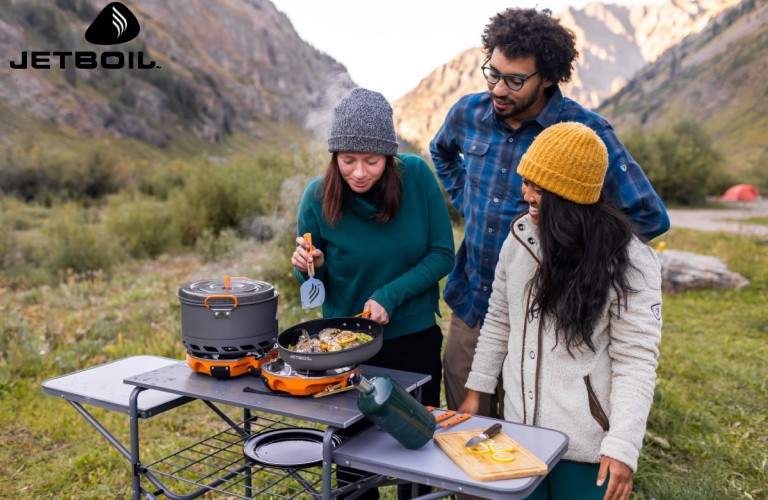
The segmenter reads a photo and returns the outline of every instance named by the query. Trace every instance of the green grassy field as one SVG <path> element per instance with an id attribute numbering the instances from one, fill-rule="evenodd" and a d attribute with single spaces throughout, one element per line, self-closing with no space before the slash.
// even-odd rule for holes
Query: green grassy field
<path id="1" fill-rule="evenodd" d="M 0 433 L 0 498 L 128 498 L 131 492 L 129 464 L 65 401 L 42 394 L 41 383 L 46 379 L 129 355 L 146 354 L 183 358 L 177 289 L 185 280 L 242 274 L 274 283 L 280 293 L 280 327 L 310 318 L 299 308 L 298 289 L 291 276 L 289 259 L 292 240 L 259 245 L 245 242 L 231 260 L 203 264 L 194 257 L 177 256 L 120 265 L 109 281 L 97 279 L 15 291 L 0 286 L 0 417 L 4 424 Z M 676 230 L 664 236 L 666 247 L 719 256 L 731 269 L 746 276 L 752 284 L 743 290 L 705 290 L 664 297 L 664 325 L 657 390 L 635 484 L 635 499 L 768 498 L 768 423 L 766 419 L 768 348 L 768 243 L 743 236 Z M 191 439 L 206 437 L 221 424 L 199 401 L 142 423 L 142 455 L 147 459 L 163 457 Z M 96 409 L 92 412 L 123 442 L 128 442 L 127 416 Z M 390 487 L 384 497 L 394 497 Z"/>

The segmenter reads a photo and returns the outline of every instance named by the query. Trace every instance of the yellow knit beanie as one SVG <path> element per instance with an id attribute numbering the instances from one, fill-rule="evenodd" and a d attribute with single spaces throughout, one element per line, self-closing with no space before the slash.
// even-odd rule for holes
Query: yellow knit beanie
<path id="1" fill-rule="evenodd" d="M 520 175 L 545 190 L 556 194 L 578 204 L 595 204 L 599 198 L 608 164 L 608 155 L 606 146 L 596 133 L 585 125 L 574 122 L 562 122 L 548 127 L 538 135 L 520 161 L 517 171 Z"/>

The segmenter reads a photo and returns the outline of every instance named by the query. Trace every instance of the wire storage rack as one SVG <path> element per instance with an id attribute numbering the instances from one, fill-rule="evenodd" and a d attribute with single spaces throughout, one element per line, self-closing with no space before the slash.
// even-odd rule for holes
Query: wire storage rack
<path id="1" fill-rule="evenodd" d="M 215 491 L 226 494 L 228 498 L 250 499 L 255 498 L 286 499 L 297 498 L 320 498 L 322 494 L 322 466 L 303 468 L 283 468 L 263 466 L 245 455 L 244 446 L 249 437 L 261 432 L 293 427 L 286 423 L 259 416 L 253 416 L 233 426 L 142 467 L 142 472 L 149 472 L 162 480 L 166 490 L 156 492 L 165 494 L 170 498 L 193 498 L 199 492 Z M 350 491 L 376 476 L 372 474 L 353 473 L 351 478 L 345 478 L 345 483 L 338 493 Z M 340 487 L 334 484 L 334 490 Z"/>

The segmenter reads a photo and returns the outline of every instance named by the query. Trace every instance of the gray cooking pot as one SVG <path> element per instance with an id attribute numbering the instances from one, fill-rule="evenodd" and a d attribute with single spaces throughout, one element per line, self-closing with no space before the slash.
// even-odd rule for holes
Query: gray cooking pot
<path id="1" fill-rule="evenodd" d="M 279 334 L 277 343 L 280 357 L 293 368 L 297 370 L 322 371 L 356 365 L 363 363 L 376 355 L 383 345 L 383 327 L 378 323 L 369 319 L 354 317 L 338 317 L 312 320 L 298 324 L 287 329 Z M 326 328 L 335 328 L 365 333 L 373 337 L 372 341 L 353 348 L 333 352 L 313 353 L 306 353 L 288 349 L 288 345 L 296 345 L 297 341 L 303 330 L 307 331 L 311 337 L 317 336 L 319 332 Z"/>
<path id="2" fill-rule="evenodd" d="M 278 331 L 277 310 L 278 293 L 270 283 L 244 278 L 234 278 L 226 277 L 222 279 L 203 280 L 186 283 L 179 288 L 177 295 L 181 304 L 181 318 L 183 343 L 188 352 L 193 355 L 218 359 L 235 359 L 251 354 L 263 352 L 274 347 Z"/>

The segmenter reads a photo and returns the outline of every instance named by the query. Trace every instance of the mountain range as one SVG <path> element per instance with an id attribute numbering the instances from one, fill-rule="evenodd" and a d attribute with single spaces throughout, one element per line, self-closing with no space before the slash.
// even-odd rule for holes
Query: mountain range
<path id="1" fill-rule="evenodd" d="M 727 170 L 741 178 L 756 182 L 765 182 L 768 178 L 768 48 L 768 0 L 746 0 L 719 15 L 700 33 L 687 37 L 680 43 L 666 51 L 657 61 L 643 68 L 617 93 L 605 101 L 596 111 L 608 117 L 620 134 L 639 128 L 649 131 L 662 131 L 681 118 L 687 118 L 699 124 L 709 136 L 715 149 L 723 156 Z"/>
<path id="2" fill-rule="evenodd" d="M 22 0 L 0 0 L 0 52 L 18 63 L 25 53 L 63 51 L 140 53 L 158 66 L 152 69 L 74 68 L 74 54 L 66 68 L 59 68 L 57 57 L 49 57 L 51 69 L 9 69 L 7 62 L 0 76 L 0 117 L 8 117 L 0 133 L 19 132 L 9 124 L 29 116 L 32 128 L 46 122 L 73 129 L 86 136 L 128 137 L 162 147 L 181 131 L 213 143 L 238 130 L 258 139 L 275 127 L 306 124 L 307 110 L 328 107 L 353 85 L 345 66 L 301 40 L 288 19 L 267 0 L 186 0 L 178 3 L 159 0 L 133 0 L 127 4 L 142 26 L 138 38 L 118 46 L 99 47 L 86 42 L 83 36 L 106 2 L 79 0 L 28 1 Z"/>
<path id="3" fill-rule="evenodd" d="M 716 15 L 738 2 L 731 0 L 674 0 L 661 3 L 631 6 L 599 3 L 590 3 L 579 9 L 569 8 L 553 15 L 576 34 L 576 45 L 580 55 L 576 62 L 572 81 L 562 86 L 564 94 L 593 109 L 621 88 L 641 68 L 654 61 L 665 51 L 690 35 L 701 31 Z M 429 74 L 411 91 L 393 103 L 398 131 L 403 139 L 426 151 L 430 140 L 434 136 L 451 106 L 463 95 L 488 90 L 479 68 L 487 58 L 480 47 L 468 49 Z"/>
<path id="4" fill-rule="evenodd" d="M 11 63 L 41 52 L 50 69 L 15 69 L 8 62 L 0 73 L 0 148 L 13 146 L 43 130 L 65 130 L 77 137 L 112 137 L 136 140 L 156 148 L 166 148 L 182 137 L 189 143 L 218 143 L 238 134 L 271 147 L 276 138 L 296 138 L 318 132 L 329 109 L 354 83 L 343 65 L 302 40 L 286 17 L 268 0 L 185 0 L 180 3 L 157 0 L 132 0 L 128 5 L 142 26 L 136 39 L 117 45 L 99 47 L 86 41 L 83 35 L 107 2 L 100 0 L 0 0 L 0 50 Z M 700 122 L 735 170 L 755 169 L 766 160 L 768 44 L 766 0 L 670 0 L 660 3 L 630 6 L 594 3 L 553 14 L 575 33 L 580 54 L 572 81 L 562 87 L 565 94 L 607 116 L 621 133 L 640 127 L 651 131 L 687 114 Z M 424 153 L 451 105 L 464 94 L 487 90 L 479 68 L 485 58 L 478 47 L 468 49 L 429 74 L 413 90 L 393 103 L 399 138 Z M 118 53 L 120 57 L 152 61 L 156 68 L 114 69 L 103 63 L 90 69 L 73 65 L 78 53 L 93 53 L 95 57 Z M 54 53 L 69 52 L 66 69 Z"/>

